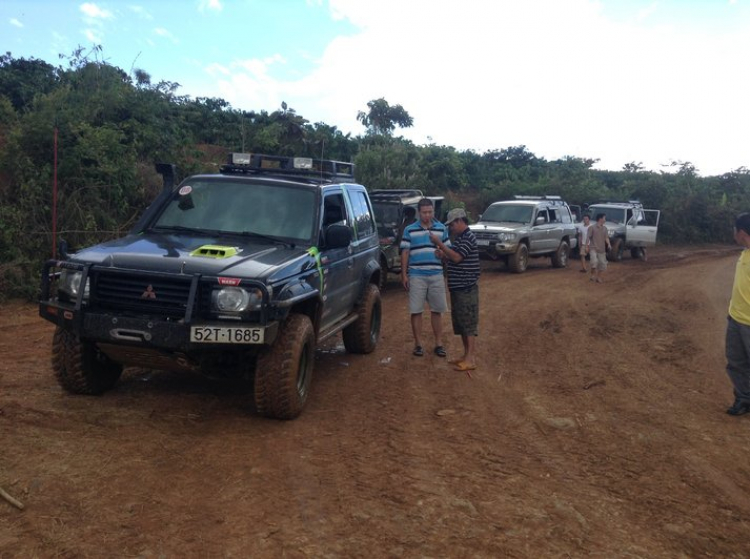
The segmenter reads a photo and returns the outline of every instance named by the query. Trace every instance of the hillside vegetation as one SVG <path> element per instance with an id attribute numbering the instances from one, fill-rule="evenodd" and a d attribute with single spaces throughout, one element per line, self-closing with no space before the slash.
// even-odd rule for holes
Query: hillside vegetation
<path id="1" fill-rule="evenodd" d="M 175 163 L 181 177 L 200 171 L 215 171 L 230 151 L 237 151 L 318 157 L 356 162 L 357 180 L 370 188 L 420 188 L 427 194 L 445 194 L 449 207 L 463 203 L 474 217 L 490 202 L 519 194 L 557 194 L 576 204 L 612 199 L 640 199 L 646 206 L 663 210 L 659 241 L 687 243 L 729 241 L 734 214 L 747 209 L 750 173 L 745 167 L 718 176 L 702 177 L 691 163 L 675 161 L 668 172 L 647 172 L 635 161 L 619 171 L 595 171 L 596 159 L 569 157 L 551 161 L 535 155 L 522 144 L 480 153 L 431 144 L 418 145 L 394 134 L 395 128 L 412 126 L 412 119 L 401 105 L 390 105 L 384 99 L 372 100 L 358 116 L 364 127 L 363 135 L 351 136 L 324 122 L 312 123 L 284 103 L 274 112 L 235 109 L 222 99 L 179 95 L 179 83 L 164 81 L 154 84 L 146 72 L 136 69 L 130 74 L 101 60 L 100 46 L 89 52 L 78 49 L 56 66 L 37 59 L 14 58 L 9 52 L 0 57 L 0 297 L 35 297 L 41 263 L 51 256 L 54 170 L 57 152 L 57 235 L 75 248 L 123 235 L 161 188 L 161 177 L 153 170 L 156 162 Z"/>

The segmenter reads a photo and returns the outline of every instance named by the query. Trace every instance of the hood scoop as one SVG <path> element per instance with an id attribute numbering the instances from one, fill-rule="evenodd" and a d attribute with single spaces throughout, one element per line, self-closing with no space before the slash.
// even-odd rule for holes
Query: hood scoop
<path id="1" fill-rule="evenodd" d="M 227 258 L 237 255 L 240 251 L 237 247 L 233 247 L 213 245 L 205 245 L 192 251 L 189 255 L 196 257 L 200 257 L 220 259 Z"/>

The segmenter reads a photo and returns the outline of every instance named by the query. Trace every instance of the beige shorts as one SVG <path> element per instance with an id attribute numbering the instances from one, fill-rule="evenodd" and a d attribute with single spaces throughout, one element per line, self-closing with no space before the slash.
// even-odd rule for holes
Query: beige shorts
<path id="1" fill-rule="evenodd" d="M 607 268 L 606 252 L 598 252 L 592 247 L 590 247 L 589 254 L 590 258 L 590 262 L 592 269 L 597 269 L 604 272 Z"/>

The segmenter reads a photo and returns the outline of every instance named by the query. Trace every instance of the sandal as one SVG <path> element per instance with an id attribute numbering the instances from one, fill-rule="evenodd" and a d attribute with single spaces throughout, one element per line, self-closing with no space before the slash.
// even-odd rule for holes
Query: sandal
<path id="1" fill-rule="evenodd" d="M 471 364 L 464 362 L 462 362 L 458 364 L 453 368 L 457 371 L 466 371 L 466 372 L 474 370 L 477 368 L 475 364 Z"/>
<path id="2" fill-rule="evenodd" d="M 418 356 L 420 357 L 424 355 L 424 352 L 422 346 L 415 346 L 413 353 L 414 356 Z"/>
<path id="3" fill-rule="evenodd" d="M 445 358 L 447 356 L 447 352 L 443 346 L 436 346 L 434 349 L 434 353 L 439 357 Z"/>

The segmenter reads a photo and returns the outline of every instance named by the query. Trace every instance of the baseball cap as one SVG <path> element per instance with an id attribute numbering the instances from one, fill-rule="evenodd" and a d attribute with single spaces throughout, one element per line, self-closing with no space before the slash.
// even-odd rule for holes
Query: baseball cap
<path id="1" fill-rule="evenodd" d="M 454 208 L 448 212 L 446 220 L 445 225 L 448 225 L 454 221 L 461 218 L 467 219 L 467 214 L 463 208 Z"/>

